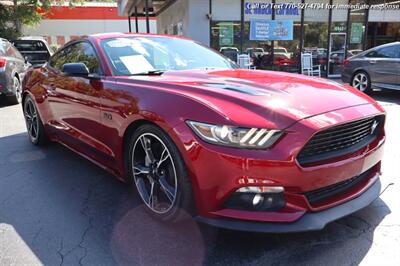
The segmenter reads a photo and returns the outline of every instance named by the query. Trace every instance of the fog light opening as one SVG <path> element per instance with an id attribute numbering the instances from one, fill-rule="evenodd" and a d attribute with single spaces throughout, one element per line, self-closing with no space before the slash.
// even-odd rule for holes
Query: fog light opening
<path id="1" fill-rule="evenodd" d="M 246 187 L 242 187 L 238 189 L 228 198 L 224 204 L 225 208 L 241 210 L 252 211 L 277 211 L 283 208 L 286 204 L 284 196 L 284 188 L 276 186 L 277 187 L 257 186 L 250 186 Z"/>

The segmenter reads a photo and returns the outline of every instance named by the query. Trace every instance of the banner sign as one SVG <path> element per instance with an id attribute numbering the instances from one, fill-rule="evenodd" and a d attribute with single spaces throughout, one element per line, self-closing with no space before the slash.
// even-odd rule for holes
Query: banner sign
<path id="1" fill-rule="evenodd" d="M 220 23 L 218 24 L 219 28 L 219 45 L 222 46 L 226 46 L 233 45 L 234 41 L 233 23 Z"/>
<path id="2" fill-rule="evenodd" d="M 293 40 L 293 20 L 262 20 L 254 19 L 250 21 L 250 40 L 262 41 L 271 40 Z"/>
<path id="3" fill-rule="evenodd" d="M 246 1 L 244 5 L 244 9 L 245 15 L 271 15 L 274 7 L 275 11 L 275 15 L 278 16 L 286 15 L 287 16 L 299 16 L 300 14 L 298 6 L 292 3 L 285 3 L 273 4 L 269 2 L 260 2 Z"/>

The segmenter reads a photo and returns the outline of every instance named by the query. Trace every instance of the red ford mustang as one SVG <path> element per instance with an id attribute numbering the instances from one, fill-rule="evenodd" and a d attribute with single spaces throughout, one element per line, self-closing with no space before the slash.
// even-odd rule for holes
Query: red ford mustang
<path id="1" fill-rule="evenodd" d="M 29 71 L 23 83 L 23 108 L 30 139 L 36 145 L 45 143 L 48 139 L 59 142 L 106 169 L 125 182 L 131 182 L 150 212 L 164 221 L 178 221 L 188 212 L 199 221 L 224 228 L 265 232 L 291 232 L 323 229 L 326 224 L 367 206 L 379 196 L 381 160 L 383 150 L 385 113 L 374 100 L 352 88 L 332 81 L 285 73 L 239 69 L 229 60 L 191 40 L 170 36 L 120 33 L 93 35 L 71 42 L 51 57 L 46 65 Z"/>

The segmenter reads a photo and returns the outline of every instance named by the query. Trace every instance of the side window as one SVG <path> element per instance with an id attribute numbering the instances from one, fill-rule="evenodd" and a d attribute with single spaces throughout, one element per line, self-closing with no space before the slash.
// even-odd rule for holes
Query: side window
<path id="1" fill-rule="evenodd" d="M 374 51 L 369 52 L 366 56 L 366 57 L 373 58 L 400 58 L 400 46 L 389 46 L 391 47 L 386 47 L 378 49 Z"/>
<path id="2" fill-rule="evenodd" d="M 373 58 L 377 57 L 377 51 L 372 51 L 368 53 L 364 56 L 369 58 Z"/>
<path id="3" fill-rule="evenodd" d="M 62 66 L 66 63 L 67 63 L 66 55 L 67 55 L 70 49 L 70 47 L 66 47 L 58 52 L 52 56 L 49 63 L 51 67 L 52 67 L 60 71 L 62 70 Z"/>
<path id="4" fill-rule="evenodd" d="M 21 60 L 25 60 L 23 56 L 21 54 L 14 46 L 10 46 L 11 54 L 12 52 L 13 56 Z"/>
<path id="5" fill-rule="evenodd" d="M 93 47 L 89 43 L 85 42 L 82 42 L 81 45 L 82 53 L 79 57 L 79 62 L 81 62 L 85 63 L 91 73 L 101 74 L 99 61 Z"/>
<path id="6" fill-rule="evenodd" d="M 80 62 L 84 63 L 88 68 L 90 73 L 95 73 L 100 74 L 100 66 L 97 57 L 93 48 L 89 43 L 84 42 L 81 42 L 70 45 L 59 52 L 54 55 L 50 61 L 50 65 L 55 68 L 61 71 L 64 64 L 69 63 L 76 63 Z"/>

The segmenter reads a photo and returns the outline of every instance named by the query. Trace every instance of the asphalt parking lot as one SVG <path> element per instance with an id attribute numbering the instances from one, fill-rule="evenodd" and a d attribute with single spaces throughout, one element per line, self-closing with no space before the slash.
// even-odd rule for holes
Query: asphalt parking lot
<path id="1" fill-rule="evenodd" d="M 373 96 L 387 109 L 387 141 L 383 164 L 382 187 L 387 189 L 372 205 L 350 216 L 330 224 L 323 231 L 297 234 L 260 234 L 201 228 L 193 221 L 178 227 L 168 227 L 154 221 L 144 213 L 138 199 L 127 185 L 120 182 L 103 170 L 58 144 L 51 144 L 43 148 L 35 147 L 28 142 L 20 105 L 6 106 L 0 102 L 0 265 L 244 265 L 400 265 L 400 92 L 375 92 Z"/>

